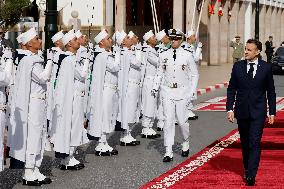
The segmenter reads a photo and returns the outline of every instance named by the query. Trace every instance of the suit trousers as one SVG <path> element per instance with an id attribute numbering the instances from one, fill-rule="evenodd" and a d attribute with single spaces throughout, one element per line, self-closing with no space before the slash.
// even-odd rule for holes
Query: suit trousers
<path id="1" fill-rule="evenodd" d="M 260 160 L 261 150 L 261 141 L 263 130 L 265 118 L 255 119 L 249 118 L 247 119 L 239 119 L 237 120 L 239 133 L 240 133 L 240 137 L 242 148 L 243 163 L 244 167 L 248 172 L 248 176 L 252 177 L 256 176 Z"/>

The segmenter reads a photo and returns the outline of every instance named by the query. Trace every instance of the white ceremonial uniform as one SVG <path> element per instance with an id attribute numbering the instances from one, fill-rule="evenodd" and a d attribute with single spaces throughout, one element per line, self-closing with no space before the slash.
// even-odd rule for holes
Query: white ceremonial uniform
<path id="1" fill-rule="evenodd" d="M 151 91 L 153 88 L 154 79 L 157 71 L 157 68 L 159 64 L 159 59 L 157 51 L 152 47 L 148 45 L 145 49 L 144 58 L 144 65 L 145 69 L 144 76 L 142 76 L 143 83 L 142 94 L 142 112 L 143 116 L 142 125 L 144 127 L 142 131 L 142 134 L 149 135 L 156 135 L 155 131 L 151 129 L 153 126 L 154 120 L 156 115 L 157 105 L 157 98 L 152 95 L 151 96 Z"/>
<path id="2" fill-rule="evenodd" d="M 164 128 L 164 124 L 165 120 L 163 109 L 163 105 L 162 101 L 161 96 L 160 94 L 157 95 L 158 101 L 158 105 L 157 114 L 156 116 L 158 120 L 157 124 L 157 128 L 161 130 L 162 129 Z M 158 52 L 159 54 L 169 49 L 170 48 L 166 47 L 164 43 L 162 43 L 158 45 Z"/>
<path id="3" fill-rule="evenodd" d="M 42 57 L 29 51 L 25 51 L 26 55 L 20 61 L 18 65 L 13 92 L 13 96 L 11 104 L 11 111 L 8 140 L 8 144 L 10 148 L 10 156 L 25 163 L 25 167 L 31 169 L 35 167 L 40 167 L 43 155 L 46 139 L 46 95 L 47 81 L 49 80 L 51 69 L 47 70 L 43 68 L 44 62 Z"/>
<path id="4" fill-rule="evenodd" d="M 83 46 L 79 46 L 81 47 L 77 50 L 76 56 L 77 62 L 81 62 L 79 63 L 83 64 L 84 59 L 87 58 L 90 60 L 91 56 L 87 57 L 85 56 L 87 55 L 89 50 L 87 50 L 89 49 Z M 90 72 L 90 67 L 88 70 L 88 75 L 85 81 L 85 93 L 86 93 L 84 101 L 84 108 L 83 110 L 85 114 L 87 113 L 87 109 L 88 97 L 89 89 L 91 81 L 89 76 Z M 91 65 L 90 63 L 89 66 Z"/>
<path id="5" fill-rule="evenodd" d="M 9 54 L 9 52 L 4 53 L 1 59 L 0 76 L 0 173 L 3 169 L 4 171 L 4 145 L 3 147 L 4 141 L 4 134 L 6 123 L 6 118 L 5 114 L 6 106 L 6 85 L 7 87 L 10 83 L 12 78 L 12 73 L 13 61 L 12 54 L 11 50 Z"/>
<path id="6" fill-rule="evenodd" d="M 118 103 L 117 105 L 118 97 L 118 73 L 120 69 L 120 62 L 115 60 L 114 55 L 109 50 L 109 52 L 102 48 L 97 48 L 95 52 L 99 53 L 96 57 L 94 62 L 92 75 L 94 76 L 92 82 L 91 86 L 90 101 L 90 124 L 88 130 L 89 134 L 95 137 L 101 137 L 105 133 L 107 134 L 113 132 L 115 127 L 118 109 Z"/>
<path id="7" fill-rule="evenodd" d="M 87 137 L 86 131 L 83 126 L 84 122 L 84 110 L 85 88 L 85 81 L 87 77 L 89 62 L 85 60 L 84 64 L 76 61 L 76 55 L 68 51 L 64 53 L 68 56 L 64 58 L 61 64 L 61 68 L 60 68 L 55 89 L 54 110 L 52 119 L 55 129 L 54 147 L 54 151 L 62 154 L 69 155 L 73 155 L 74 148 L 88 142 Z"/>
<path id="8" fill-rule="evenodd" d="M 139 87 L 141 76 L 141 61 L 139 61 L 136 57 L 134 52 L 124 47 L 121 51 L 121 69 L 119 73 L 119 109 L 120 107 L 119 113 L 120 111 L 119 121 L 121 121 L 122 128 L 125 129 L 129 133 L 132 129 L 128 126 L 139 121 L 137 117 L 139 109 L 138 110 L 139 93 L 140 87 Z"/>
<path id="9" fill-rule="evenodd" d="M 188 142 L 190 134 L 189 130 L 188 117 L 188 104 L 194 92 L 196 87 L 190 85 L 192 78 L 196 78 L 198 74 L 196 64 L 191 64 L 194 62 L 193 58 L 189 52 L 185 50 L 181 47 L 175 49 L 171 48 L 168 50 L 160 54 L 160 63 L 157 74 L 155 78 L 155 83 L 153 89 L 157 91 L 160 87 L 160 93 L 162 100 L 164 111 L 165 120 L 164 135 L 164 144 L 168 153 L 172 154 L 172 145 L 174 144 L 175 128 L 175 121 L 176 119 L 181 129 L 184 141 Z"/>
<path id="10" fill-rule="evenodd" d="M 52 117 L 54 98 L 54 91 L 56 83 L 56 79 L 59 71 L 59 56 L 65 52 L 58 47 L 52 47 L 50 51 L 47 52 L 47 58 L 51 58 L 51 62 L 52 60 L 54 64 L 52 70 L 50 81 L 48 82 L 47 89 L 47 118 L 50 122 L 49 123 L 48 132 L 50 136 L 53 134 L 52 127 Z M 51 141 L 53 141 L 52 139 Z"/>

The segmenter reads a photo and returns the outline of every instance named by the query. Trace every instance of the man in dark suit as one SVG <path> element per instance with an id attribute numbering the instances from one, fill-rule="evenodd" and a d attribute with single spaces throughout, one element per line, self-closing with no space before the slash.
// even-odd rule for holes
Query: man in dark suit
<path id="1" fill-rule="evenodd" d="M 265 51 L 267 58 L 267 62 L 270 63 L 271 63 L 272 58 L 273 56 L 275 46 L 274 48 L 273 43 L 273 41 L 272 43 L 273 37 L 271 36 L 269 36 L 269 40 L 265 42 L 266 49 Z"/>
<path id="2" fill-rule="evenodd" d="M 268 118 L 269 124 L 274 124 L 274 117 L 276 113 L 276 96 L 272 71 L 272 66 L 259 58 L 262 47 L 261 42 L 251 39 L 247 41 L 245 49 L 245 59 L 235 63 L 232 70 L 231 77 L 227 91 L 227 103 L 226 105 L 228 121 L 233 122 L 236 117 L 242 146 L 243 166 L 244 164 L 245 173 L 244 178 L 249 186 L 253 186 L 255 183 L 255 179 L 259 164 L 261 151 L 260 146 L 264 123 L 267 116 L 267 101 L 268 99 L 269 113 Z"/>

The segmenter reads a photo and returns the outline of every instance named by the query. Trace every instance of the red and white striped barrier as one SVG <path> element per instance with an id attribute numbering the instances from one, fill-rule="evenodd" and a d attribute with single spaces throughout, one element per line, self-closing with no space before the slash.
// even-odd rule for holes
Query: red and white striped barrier
<path id="1" fill-rule="evenodd" d="M 199 89 L 197 91 L 197 95 L 200 95 L 211 92 L 217 89 L 222 89 L 220 88 L 228 87 L 229 82 L 222 82 L 224 83 L 216 84 L 213 86 L 209 86 L 205 88 Z"/>

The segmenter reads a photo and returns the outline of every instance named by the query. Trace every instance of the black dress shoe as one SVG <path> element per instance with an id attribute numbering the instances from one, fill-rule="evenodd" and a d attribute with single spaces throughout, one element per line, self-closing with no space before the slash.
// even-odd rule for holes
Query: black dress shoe
<path id="1" fill-rule="evenodd" d="M 109 151 L 103 152 L 99 151 L 95 151 L 95 155 L 98 156 L 111 156 L 111 153 Z"/>
<path id="2" fill-rule="evenodd" d="M 250 186 L 254 186 L 255 184 L 255 177 L 248 177 L 247 176 L 246 181 L 247 184 L 245 185 Z"/>
<path id="3" fill-rule="evenodd" d="M 141 134 L 141 138 L 155 139 L 161 137 L 161 135 L 160 134 L 150 135 Z"/>
<path id="4" fill-rule="evenodd" d="M 51 179 L 46 177 L 44 180 L 40 181 L 38 181 L 42 184 L 51 184 L 52 182 L 52 180 Z"/>
<path id="5" fill-rule="evenodd" d="M 115 149 L 111 150 L 113 151 L 100 152 L 102 151 L 97 151 L 94 153 L 98 156 L 108 156 L 117 155 L 118 153 L 119 152 Z"/>
<path id="6" fill-rule="evenodd" d="M 181 156 L 184 157 L 188 157 L 189 153 L 189 149 L 186 151 L 182 151 Z"/>
<path id="7" fill-rule="evenodd" d="M 120 141 L 120 146 L 135 146 L 140 145 L 140 141 L 133 141 L 129 143 L 121 142 Z"/>
<path id="8" fill-rule="evenodd" d="M 163 162 L 169 162 L 173 161 L 173 157 L 166 156 L 163 158 Z"/>
<path id="9" fill-rule="evenodd" d="M 118 151 L 115 149 L 114 148 L 111 152 L 110 151 L 111 155 L 118 155 Z"/>
<path id="10" fill-rule="evenodd" d="M 194 115 L 196 116 L 190 117 L 189 116 L 188 120 L 197 120 L 198 118 L 198 116 Z"/>
<path id="11" fill-rule="evenodd" d="M 157 131 L 163 131 L 163 128 L 157 127 Z"/>
<path id="12" fill-rule="evenodd" d="M 28 181 L 24 179 L 23 180 L 23 185 L 32 186 L 41 186 L 42 184 L 40 181 L 36 180 L 32 181 Z"/>
<path id="13" fill-rule="evenodd" d="M 73 166 L 71 166 L 61 165 L 60 168 L 62 170 L 79 170 L 84 168 L 85 167 L 84 164 L 80 163 Z"/>

